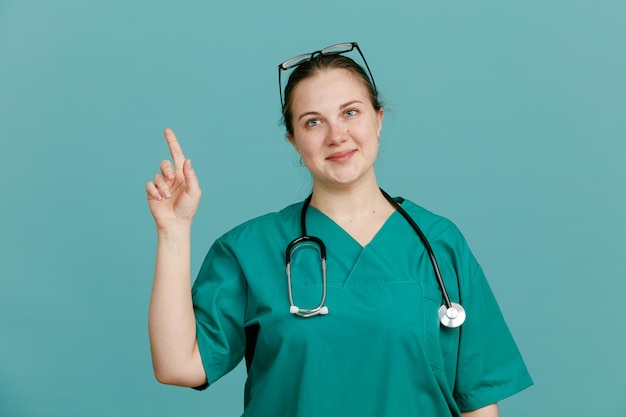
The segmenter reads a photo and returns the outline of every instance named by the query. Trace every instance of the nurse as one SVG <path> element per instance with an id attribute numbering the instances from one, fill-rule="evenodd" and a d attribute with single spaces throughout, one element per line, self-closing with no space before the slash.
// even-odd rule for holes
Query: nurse
<path id="1" fill-rule="evenodd" d="M 443 299 L 422 241 L 380 190 L 374 170 L 384 115 L 372 77 L 347 54 L 358 48 L 357 44 L 344 44 L 285 61 L 278 71 L 293 69 L 281 100 L 288 139 L 314 178 L 308 209 L 303 201 L 239 225 L 218 239 L 210 249 L 192 289 L 190 282 L 190 230 L 201 196 L 198 178 L 172 130 L 164 130 L 173 162 L 162 161 L 159 173 L 145 186 L 149 205 L 156 224 L 158 239 L 155 272 L 149 315 L 149 333 L 155 377 L 162 383 L 204 389 L 245 359 L 248 371 L 244 399 L 244 416 L 486 416 L 498 416 L 497 402 L 533 384 L 480 267 L 455 224 L 405 199 L 395 199 L 421 228 L 431 244 L 451 299 L 462 304 L 468 316 L 461 328 L 441 327 L 436 313 Z M 308 243 L 292 252 L 290 287 L 285 274 L 285 248 L 293 239 L 303 234 L 300 214 L 304 213 L 306 232 L 324 241 L 327 251 L 327 278 L 322 277 L 318 247 Z M 289 310 L 291 295 L 304 309 L 317 306 L 323 293 L 329 313 L 303 319 Z"/>

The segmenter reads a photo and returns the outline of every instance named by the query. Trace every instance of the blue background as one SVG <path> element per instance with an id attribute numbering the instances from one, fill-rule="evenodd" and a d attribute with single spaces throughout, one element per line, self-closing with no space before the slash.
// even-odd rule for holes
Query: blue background
<path id="1" fill-rule="evenodd" d="M 0 416 L 235 416 L 241 413 L 245 371 L 240 367 L 203 393 L 157 384 L 152 375 L 147 332 L 147 314 L 155 251 L 154 225 L 145 201 L 144 185 L 169 155 L 161 129 L 172 126 L 199 174 L 204 194 L 192 237 L 194 275 L 212 241 L 237 223 L 304 198 L 311 184 L 280 127 L 276 65 L 289 57 L 339 42 L 359 41 L 387 105 L 377 172 L 382 186 L 457 222 L 483 266 L 535 380 L 535 386 L 500 404 L 502 416 L 625 416 L 623 375 L 626 371 L 623 301 L 626 291 L 626 196 L 625 187 L 626 7 L 623 1 L 535 0 L 521 2 L 441 0 L 433 1 L 183 1 L 0 1 L 0 333 Z"/>

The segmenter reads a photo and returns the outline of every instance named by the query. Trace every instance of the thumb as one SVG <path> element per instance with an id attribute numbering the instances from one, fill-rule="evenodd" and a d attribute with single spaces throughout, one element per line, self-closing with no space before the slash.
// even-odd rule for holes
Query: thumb
<path id="1" fill-rule="evenodd" d="M 190 159 L 185 159 L 183 166 L 183 174 L 185 181 L 187 185 L 187 193 L 193 195 L 197 195 L 201 194 L 201 192 L 197 176 L 194 169 L 192 167 Z"/>

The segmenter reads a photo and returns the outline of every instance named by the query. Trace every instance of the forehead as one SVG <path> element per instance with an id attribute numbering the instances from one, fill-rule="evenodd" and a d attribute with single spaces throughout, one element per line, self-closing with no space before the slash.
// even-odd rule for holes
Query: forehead
<path id="1" fill-rule="evenodd" d="M 295 87 L 292 93 L 292 105 L 294 109 L 303 106 L 308 106 L 330 102 L 337 100 L 353 100 L 370 101 L 367 87 L 361 77 L 351 71 L 344 69 L 330 69 L 316 72 L 314 75 L 303 80 Z"/>

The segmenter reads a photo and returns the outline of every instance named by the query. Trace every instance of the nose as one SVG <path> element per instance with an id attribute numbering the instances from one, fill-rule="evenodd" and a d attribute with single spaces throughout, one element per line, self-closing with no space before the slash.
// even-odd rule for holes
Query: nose
<path id="1" fill-rule="evenodd" d="M 330 144 L 339 144 L 344 142 L 347 138 L 349 134 L 349 129 L 345 127 L 338 123 L 329 123 L 329 128 L 327 134 L 326 141 Z"/>

